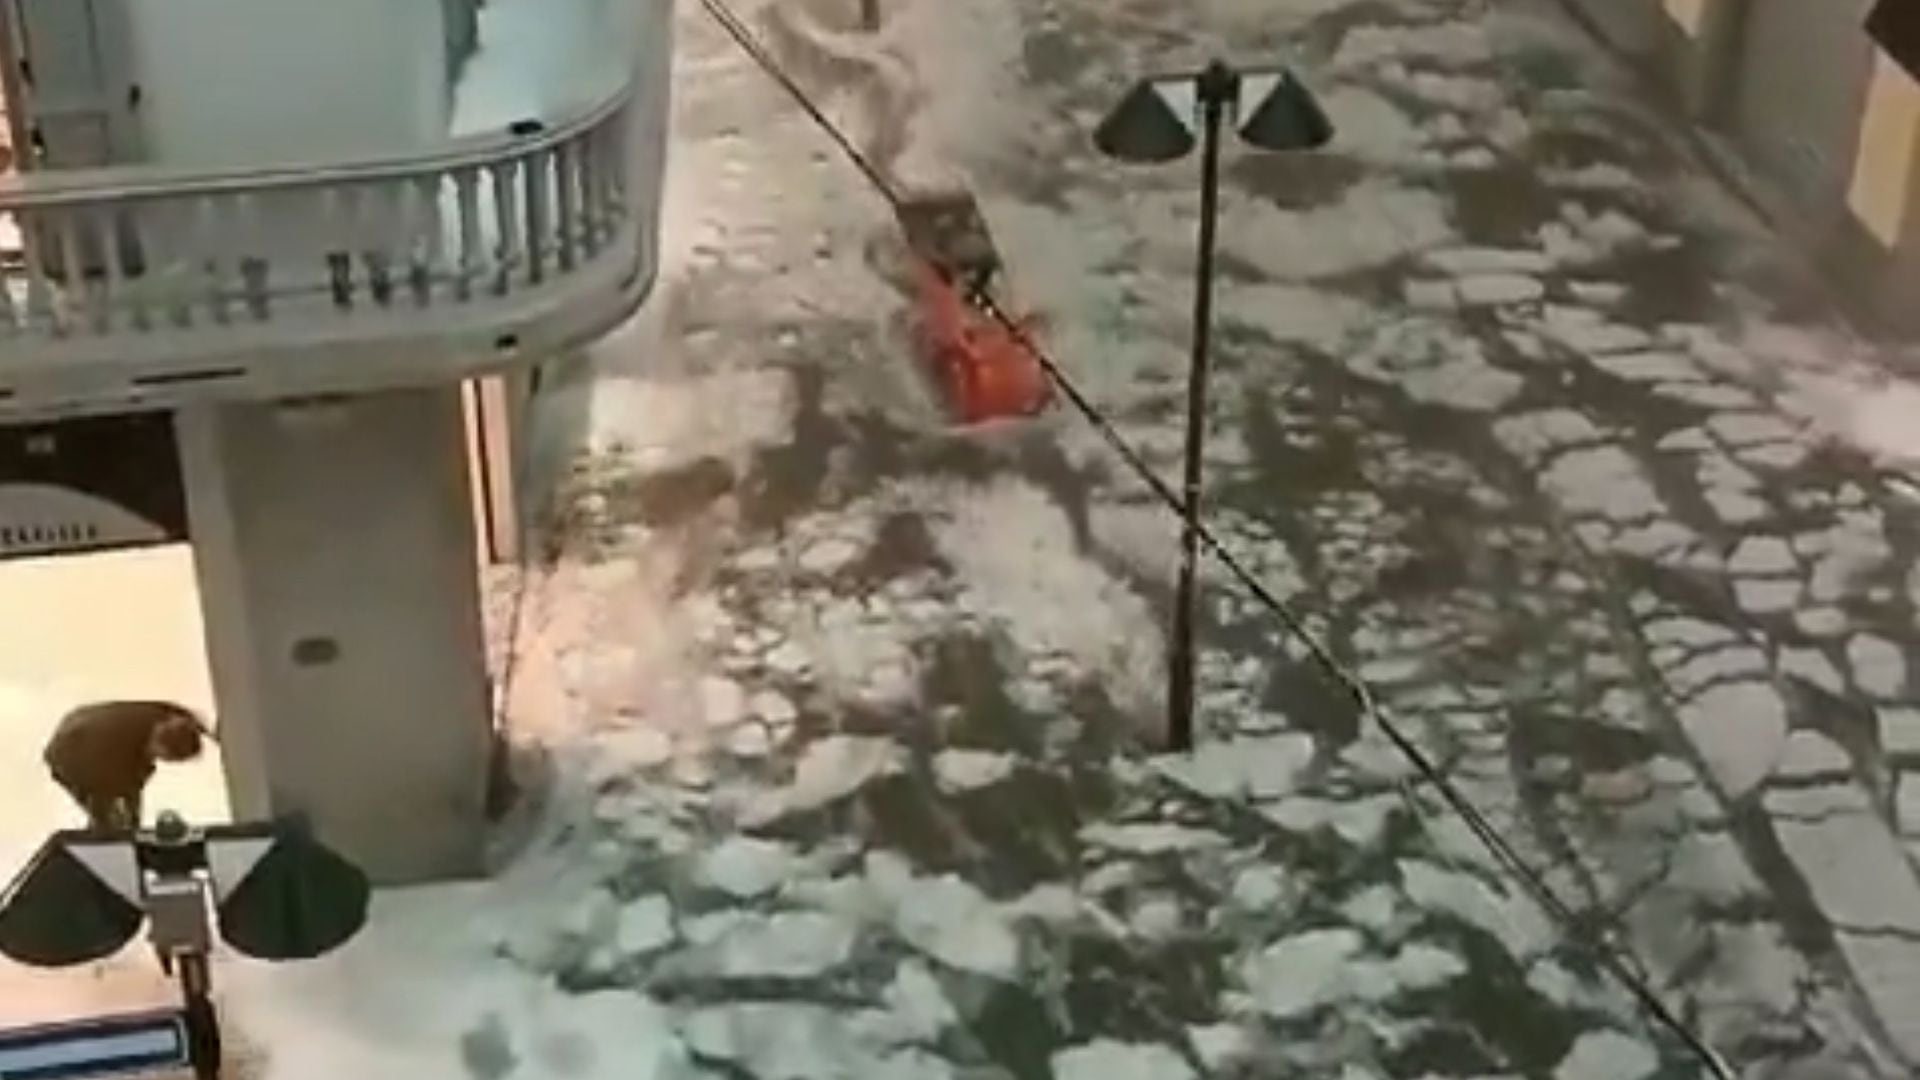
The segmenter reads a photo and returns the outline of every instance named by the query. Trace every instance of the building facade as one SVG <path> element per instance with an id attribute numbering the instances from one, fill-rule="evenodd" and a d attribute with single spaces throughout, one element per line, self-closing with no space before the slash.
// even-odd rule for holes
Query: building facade
<path id="1" fill-rule="evenodd" d="M 297 812 L 384 882 L 460 877 L 481 870 L 492 731 L 476 558 L 512 558 L 525 509 L 527 423 L 534 397 L 568 356 L 633 315 L 654 279 L 670 87 L 672 0 L 0 0 L 0 91 L 14 171 L 0 177 L 0 470 L 2 555 L 187 538 L 193 546 L 232 806 L 243 819 Z"/>
<path id="2" fill-rule="evenodd" d="M 1763 180 L 1758 196 L 1841 281 L 1857 312 L 1882 326 L 1905 333 L 1920 331 L 1920 307 L 1911 302 L 1920 284 L 1920 33 L 1920 3 L 1902 0 L 1568 0 L 1608 42 L 1652 72 L 1693 119 L 1721 136 Z"/>

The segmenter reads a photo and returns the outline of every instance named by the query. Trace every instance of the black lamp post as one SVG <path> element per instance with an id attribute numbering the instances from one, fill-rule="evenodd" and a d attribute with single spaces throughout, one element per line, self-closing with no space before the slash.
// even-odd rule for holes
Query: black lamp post
<path id="1" fill-rule="evenodd" d="M 1194 148 L 1197 121 L 1203 153 L 1198 262 L 1183 481 L 1184 516 L 1179 573 L 1169 646 L 1169 741 L 1174 750 L 1187 751 L 1193 744 L 1194 657 L 1197 551 L 1217 220 L 1221 126 L 1230 115 L 1242 140 L 1258 148 L 1281 152 L 1309 150 L 1325 145 L 1334 135 L 1332 124 L 1308 90 L 1285 69 L 1235 69 L 1216 59 L 1200 72 L 1144 79 L 1136 83 L 1095 131 L 1094 142 L 1107 155 L 1126 162 L 1165 163 L 1184 157 Z"/>

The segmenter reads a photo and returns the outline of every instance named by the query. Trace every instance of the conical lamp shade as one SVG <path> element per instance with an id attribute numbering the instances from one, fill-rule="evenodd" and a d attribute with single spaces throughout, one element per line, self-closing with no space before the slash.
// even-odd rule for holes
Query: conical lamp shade
<path id="1" fill-rule="evenodd" d="M 135 935 L 147 915 L 89 869 L 57 837 L 44 845 L 31 864 L 0 897 L 0 953 L 15 961 L 36 967 L 66 967 L 101 960 L 119 951 Z"/>
<path id="2" fill-rule="evenodd" d="M 1334 126 L 1311 93 L 1290 74 L 1284 74 L 1240 125 L 1239 134 L 1246 142 L 1266 150 L 1283 152 L 1317 149 L 1330 141 L 1335 133 Z"/>
<path id="3" fill-rule="evenodd" d="M 1176 160 L 1191 152 L 1195 144 L 1195 136 L 1148 81 L 1139 81 L 1098 127 L 1094 135 L 1095 144 L 1103 153 L 1122 161 L 1142 163 L 1160 163 Z"/>
<path id="4" fill-rule="evenodd" d="M 279 833 L 274 844 L 217 906 L 221 935 L 236 950 L 256 959 L 279 961 L 311 959 L 332 951 L 354 936 L 365 925 L 370 893 L 369 881 L 358 868 L 311 837 L 304 827 L 291 827 Z"/>

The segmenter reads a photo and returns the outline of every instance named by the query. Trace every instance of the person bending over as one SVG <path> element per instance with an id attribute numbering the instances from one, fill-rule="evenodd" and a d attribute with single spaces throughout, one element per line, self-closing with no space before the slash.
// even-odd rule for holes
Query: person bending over
<path id="1" fill-rule="evenodd" d="M 84 705 L 63 716 L 46 748 L 43 758 L 54 779 L 86 813 L 93 831 L 133 831 L 141 827 L 142 795 L 159 762 L 184 762 L 198 758 L 210 733 L 196 713 L 175 703 L 155 701 L 109 701 Z"/>

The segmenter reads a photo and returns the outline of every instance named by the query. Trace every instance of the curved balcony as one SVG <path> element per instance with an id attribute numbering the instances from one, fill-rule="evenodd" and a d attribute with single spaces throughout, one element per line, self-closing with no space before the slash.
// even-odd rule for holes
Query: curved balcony
<path id="1" fill-rule="evenodd" d="M 0 421 L 176 405 L 190 399 L 300 396 L 459 379 L 533 362 L 592 339 L 626 319 L 645 297 L 655 273 L 657 216 L 667 121 L 669 47 L 662 42 L 614 97 L 550 121 L 523 121 L 493 133 L 452 138 L 428 154 L 356 164 L 300 168 L 191 170 L 158 166 L 39 172 L 0 179 Z"/>

